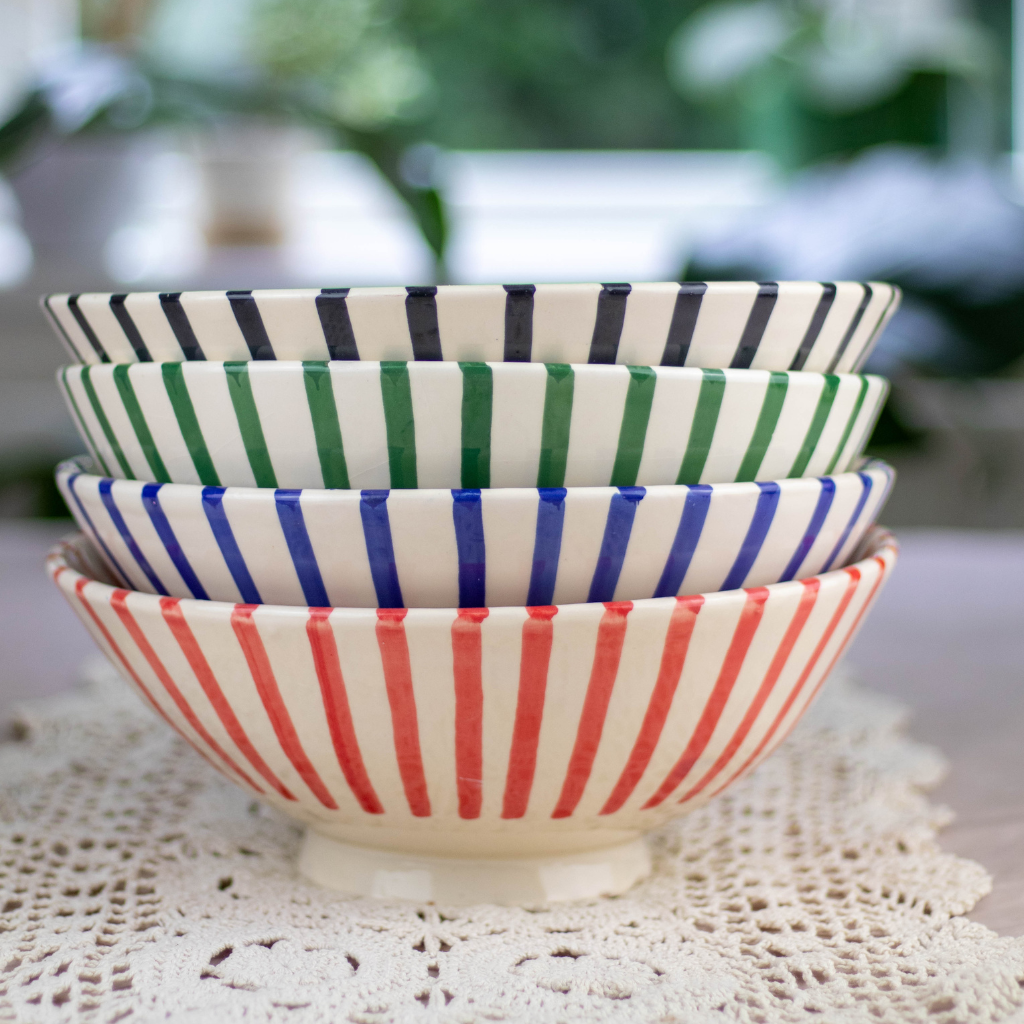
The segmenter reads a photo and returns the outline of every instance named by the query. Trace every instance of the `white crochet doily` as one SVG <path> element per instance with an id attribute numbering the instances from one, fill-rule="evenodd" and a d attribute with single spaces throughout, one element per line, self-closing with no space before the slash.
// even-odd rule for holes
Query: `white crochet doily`
<path id="1" fill-rule="evenodd" d="M 292 868 L 300 834 L 290 823 L 218 777 L 106 671 L 93 668 L 89 688 L 24 709 L 21 740 L 0 748 L 0 1019 L 21 1022 L 357 1022 L 566 1022 L 823 1022 L 985 1022 L 1013 1019 L 1024 1000 L 1024 941 L 1004 938 L 961 917 L 991 886 L 981 867 L 941 851 L 935 834 L 947 817 L 921 794 L 943 771 L 939 756 L 902 736 L 902 709 L 837 677 L 794 735 L 754 776 L 657 835 L 655 876 L 622 897 L 551 906 L 450 908 L 348 898 L 301 882 Z"/>

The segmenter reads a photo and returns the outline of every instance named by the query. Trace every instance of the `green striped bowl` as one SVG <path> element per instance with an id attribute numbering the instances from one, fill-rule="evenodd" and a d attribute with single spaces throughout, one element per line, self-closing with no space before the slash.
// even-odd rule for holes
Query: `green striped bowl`
<path id="1" fill-rule="evenodd" d="M 59 380 L 78 429 L 104 474 L 119 478 L 212 485 L 300 488 L 541 487 L 715 483 L 821 475 L 846 471 L 861 452 L 888 390 L 883 378 L 861 375 L 582 364 L 447 362 L 347 362 L 242 361 L 114 364 L 68 367 L 59 371 Z"/>

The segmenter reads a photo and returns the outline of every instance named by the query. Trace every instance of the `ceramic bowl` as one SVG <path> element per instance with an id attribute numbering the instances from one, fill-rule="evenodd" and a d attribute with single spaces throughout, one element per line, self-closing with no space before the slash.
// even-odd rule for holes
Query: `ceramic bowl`
<path id="1" fill-rule="evenodd" d="M 316 881 L 350 892 L 456 903 L 562 899 L 622 891 L 649 869 L 643 833 L 705 802 L 767 756 L 803 714 L 870 607 L 897 557 L 891 536 L 877 529 L 868 535 L 856 564 L 800 581 L 681 598 L 496 609 L 334 609 L 219 603 L 144 594 L 112 586 L 102 564 L 82 534 L 52 551 L 47 569 L 98 644 L 150 704 L 218 769 L 250 792 L 310 826 L 299 868 Z"/>
<path id="2" fill-rule="evenodd" d="M 885 398 L 888 384 L 880 377 L 691 368 L 519 363 L 262 361 L 111 364 L 66 368 L 58 374 L 73 418 L 104 476 L 203 485 L 347 489 L 623 486 L 775 479 L 844 472 L 858 456 Z"/>
<path id="3" fill-rule="evenodd" d="M 893 470 L 877 461 L 858 473 L 770 482 L 683 486 L 526 489 L 364 491 L 221 488 L 114 480 L 81 472 L 88 458 L 58 466 L 56 481 L 76 520 L 126 586 L 148 593 L 246 603 L 350 607 L 475 607 L 631 600 L 763 585 L 812 575 L 844 564 L 878 514 L 891 486 Z"/>
<path id="4" fill-rule="evenodd" d="M 50 295 L 43 304 L 74 359 L 85 363 L 151 361 L 276 359 L 530 361 L 854 372 L 860 368 L 899 302 L 900 290 L 889 284 L 793 282 L 716 282 L 706 283 L 504 285 L 163 293 Z"/>

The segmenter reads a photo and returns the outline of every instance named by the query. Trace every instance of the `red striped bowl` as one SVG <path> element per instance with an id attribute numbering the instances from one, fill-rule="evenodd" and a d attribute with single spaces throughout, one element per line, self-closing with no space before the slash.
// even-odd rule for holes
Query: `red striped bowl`
<path id="1" fill-rule="evenodd" d="M 160 597 L 110 586 L 102 562 L 82 534 L 54 549 L 47 568 L 104 652 L 158 713 L 219 770 L 263 799 L 310 826 L 299 868 L 315 880 L 346 891 L 462 903 L 572 898 L 625 890 L 649 868 L 641 834 L 711 798 L 769 754 L 800 718 L 859 625 L 897 559 L 892 536 L 876 528 L 865 541 L 862 561 L 803 581 L 687 597 L 529 608 L 459 609 L 342 609 L 244 605 Z"/>

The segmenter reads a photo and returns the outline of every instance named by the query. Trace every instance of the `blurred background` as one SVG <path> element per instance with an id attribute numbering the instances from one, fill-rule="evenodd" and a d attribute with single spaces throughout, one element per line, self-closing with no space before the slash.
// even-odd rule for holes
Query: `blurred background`
<path id="1" fill-rule="evenodd" d="M 892 377 L 896 386 L 873 442 L 903 473 L 886 518 L 894 525 L 1017 527 L 1024 525 L 1024 77 L 1015 73 L 1013 0 L 397 0 L 0 0 L 0 518 L 47 517 L 62 511 L 49 477 L 55 460 L 80 449 L 51 380 L 62 353 L 36 306 L 41 292 L 465 282 L 743 278 L 886 279 L 900 283 L 907 297 L 869 367 Z"/>

